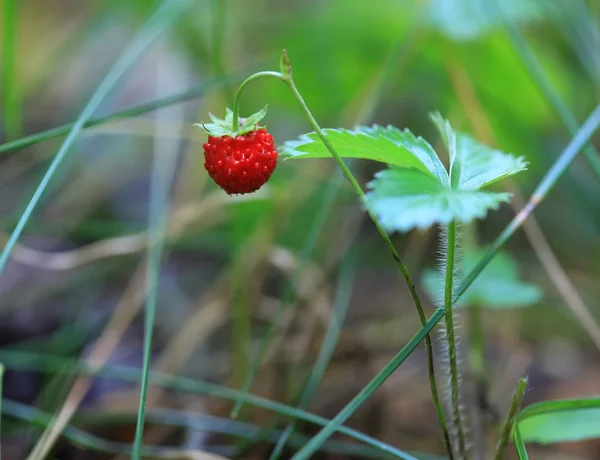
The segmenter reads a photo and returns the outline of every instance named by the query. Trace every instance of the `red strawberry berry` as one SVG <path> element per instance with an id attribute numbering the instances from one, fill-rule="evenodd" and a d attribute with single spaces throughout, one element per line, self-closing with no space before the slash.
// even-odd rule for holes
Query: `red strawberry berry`
<path id="1" fill-rule="evenodd" d="M 226 136 L 208 136 L 208 142 L 204 144 L 205 168 L 213 180 L 228 194 L 242 194 L 254 192 L 264 185 L 276 168 L 278 154 L 276 152 L 272 136 L 264 129 L 257 129 L 246 134 L 234 137 Z"/>
<path id="2" fill-rule="evenodd" d="M 218 119 L 214 115 L 209 114 L 213 124 L 196 124 L 209 133 L 208 141 L 203 144 L 205 159 L 205 168 L 212 179 L 228 194 L 242 194 L 254 192 L 263 186 L 276 168 L 278 154 L 277 154 L 272 136 L 268 133 L 264 127 L 259 127 L 258 123 L 266 114 L 267 106 L 261 111 L 250 116 L 236 127 L 233 126 L 233 113 L 228 108 L 225 120 Z"/>

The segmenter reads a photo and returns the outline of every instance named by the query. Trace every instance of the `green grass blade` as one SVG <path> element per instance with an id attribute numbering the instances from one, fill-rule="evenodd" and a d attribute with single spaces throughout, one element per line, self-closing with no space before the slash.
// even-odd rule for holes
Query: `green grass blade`
<path id="1" fill-rule="evenodd" d="M 519 460 L 527 460 L 529 459 L 525 445 L 520 431 L 518 421 L 515 425 L 515 442 L 517 453 Z"/>
<path id="2" fill-rule="evenodd" d="M 177 391 L 210 396 L 232 401 L 242 399 L 245 403 L 292 418 L 297 418 L 307 422 L 322 426 L 328 425 L 328 419 L 287 405 L 218 385 L 189 378 L 156 372 L 150 372 L 149 381 L 152 385 Z M 98 370 L 84 362 L 47 354 L 0 349 L 0 360 L 9 368 L 37 371 L 42 372 L 63 373 L 77 375 L 93 375 L 99 378 L 106 378 L 135 383 L 139 383 L 139 369 L 130 366 L 118 365 L 111 365 Z M 382 452 L 397 458 L 407 458 L 406 453 L 356 430 L 337 425 L 337 431 L 359 441 L 376 448 Z M 439 320 L 441 312 L 437 311 L 432 317 L 430 321 Z"/>
<path id="3" fill-rule="evenodd" d="M 347 312 L 353 290 L 353 284 L 356 276 L 357 262 L 357 257 L 353 252 L 346 262 L 342 265 L 333 309 L 330 317 L 330 321 L 316 362 L 306 384 L 305 388 L 301 395 L 297 407 L 303 409 L 307 408 L 315 394 L 332 356 L 338 341 Z M 270 458 L 274 460 L 279 458 L 287 441 L 293 434 L 297 424 L 294 420 L 285 430 L 275 447 Z"/>
<path id="4" fill-rule="evenodd" d="M 158 409 L 146 413 L 147 422 L 164 426 L 180 427 L 243 438 L 253 438 L 264 428 L 250 423 L 204 414 L 199 414 L 182 411 L 166 409 Z M 75 421 L 76 423 L 97 426 L 117 425 L 129 423 L 137 417 L 132 413 L 99 413 L 95 412 L 80 416 Z M 324 447 L 327 452 L 358 455 L 370 457 L 381 458 L 381 453 L 374 448 L 344 441 L 333 441 L 327 443 Z M 303 446 L 310 437 L 296 434 L 289 442 L 298 448 Z M 281 430 L 270 429 L 264 440 L 275 443 L 281 434 Z M 227 454 L 230 458 L 244 458 L 234 455 Z"/>
<path id="5" fill-rule="evenodd" d="M 106 123 L 134 117 L 165 107 L 181 103 L 201 97 L 209 91 L 214 89 L 218 89 L 241 81 L 242 77 L 227 77 L 212 80 L 208 82 L 202 83 L 186 91 L 162 98 L 146 103 L 137 105 L 108 115 L 87 120 L 83 125 L 82 129 L 97 126 Z M 69 133 L 75 123 L 67 124 L 36 133 L 16 140 L 0 144 L 0 153 L 2 153 L 29 146 L 64 135 Z"/>
<path id="6" fill-rule="evenodd" d="M 7 263 L 12 251 L 43 193 L 62 162 L 69 152 L 81 130 L 104 99 L 125 73 L 133 64 L 183 11 L 185 7 L 189 4 L 190 0 L 171 0 L 162 3 L 138 33 L 134 39 L 127 47 L 102 81 L 88 102 L 71 128 L 67 137 L 64 141 L 43 177 L 2 251 L 0 255 L 0 276 Z"/>
<path id="7" fill-rule="evenodd" d="M 172 410 L 157 410 L 146 413 L 146 419 L 150 422 L 165 426 L 180 427 L 189 429 L 240 437 L 249 437 L 254 435 L 261 427 L 246 423 L 218 417 Z M 69 424 L 64 431 L 63 436 L 77 446 L 92 451 L 116 454 L 128 454 L 132 451 L 130 445 L 123 443 L 106 440 Z M 51 415 L 39 409 L 5 398 L 3 414 L 29 423 L 35 426 L 45 427 L 51 422 Z M 94 413 L 78 417 L 76 423 L 83 425 L 102 426 L 128 424 L 135 420 L 137 415 L 132 413 L 116 414 Z M 377 449 L 343 441 L 332 441 L 323 446 L 325 451 L 338 454 L 353 455 L 381 459 L 381 454 Z M 173 451 L 173 448 L 144 445 L 141 451 L 146 455 L 159 457 Z M 297 447 L 301 447 L 307 440 L 307 436 L 296 436 L 290 442 Z M 272 442 L 278 439 L 280 432 L 272 432 L 269 438 Z"/>
<path id="8" fill-rule="evenodd" d="M 503 460 L 505 450 L 509 442 L 512 431 L 524 396 L 528 381 L 528 377 L 520 379 L 514 392 L 510 407 L 503 426 L 501 436 L 496 449 L 495 460 Z"/>
<path id="9" fill-rule="evenodd" d="M 588 143 L 595 132 L 600 126 L 600 104 L 592 112 L 573 138 L 548 171 L 537 187 L 526 205 L 513 219 L 505 228 L 491 245 L 483 258 L 471 271 L 465 278 L 457 291 L 454 300 L 455 303 L 487 265 L 496 253 L 543 200 L 547 194 L 570 165 L 577 155 L 580 150 Z"/>
<path id="10" fill-rule="evenodd" d="M 330 436 L 380 387 L 416 348 L 419 344 L 445 314 L 444 309 L 438 309 L 427 322 L 426 326 L 420 329 L 417 333 L 387 365 L 370 381 L 346 407 L 339 412 L 318 434 L 311 439 L 309 443 L 292 457 L 292 460 L 303 460 L 311 457 Z M 413 460 L 414 456 L 404 457 Z"/>
<path id="11" fill-rule="evenodd" d="M 141 457 L 144 426 L 144 419 L 151 357 L 154 326 L 156 314 L 158 291 L 162 254 L 164 245 L 167 217 L 169 213 L 170 191 L 176 168 L 178 156 L 177 154 L 178 140 L 173 143 L 168 139 L 160 136 L 160 122 L 158 118 L 155 123 L 157 124 L 158 137 L 155 141 L 155 148 L 150 191 L 148 238 L 148 245 L 146 267 L 146 302 L 144 308 L 144 334 L 142 374 L 138 415 L 134 443 L 131 458 L 137 460 Z"/>
<path id="12" fill-rule="evenodd" d="M 497 0 L 490 2 L 498 11 L 503 20 L 505 28 L 510 39 L 524 65 L 534 81 L 557 115 L 572 136 L 575 136 L 579 127 L 578 121 L 568 107 L 562 100 L 544 73 L 541 65 L 521 34 L 518 28 L 511 20 L 507 18 Z M 600 178 L 600 154 L 591 144 L 583 147 L 583 153 L 596 175 Z"/>
<path id="13" fill-rule="evenodd" d="M 3 51 L 2 66 L 3 70 L 2 77 L 2 90 L 1 92 L 4 96 L 3 113 L 4 129 L 6 138 L 12 139 L 20 136 L 22 132 L 22 99 L 17 72 L 17 65 L 16 54 L 17 48 L 18 0 L 4 0 L 3 17 Z"/>
<path id="14" fill-rule="evenodd" d="M 582 398 L 580 399 L 568 399 L 549 401 L 545 401 L 533 404 L 521 410 L 519 417 L 521 421 L 527 418 L 537 415 L 556 412 L 600 408 L 600 398 Z"/>
<path id="15" fill-rule="evenodd" d="M 273 318 L 265 334 L 260 343 L 257 354 L 245 379 L 241 391 L 241 395 L 248 392 L 258 371 L 279 323 L 285 310 L 295 299 L 295 286 L 310 258 L 317 244 L 319 237 L 328 218 L 338 192 L 343 184 L 344 178 L 340 172 L 336 171 L 334 178 L 328 185 L 320 208 L 316 215 L 312 226 L 308 236 L 300 254 L 298 265 L 294 274 L 286 284 L 286 288 Z M 234 419 L 238 416 L 243 404 L 242 400 L 238 400 L 234 406 L 231 414 Z"/>

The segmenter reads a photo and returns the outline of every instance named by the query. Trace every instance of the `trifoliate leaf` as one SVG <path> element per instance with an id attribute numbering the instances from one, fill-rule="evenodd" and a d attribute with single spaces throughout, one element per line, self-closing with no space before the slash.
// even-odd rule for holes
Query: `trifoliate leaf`
<path id="1" fill-rule="evenodd" d="M 458 301 L 458 306 L 479 306 L 493 309 L 520 308 L 529 306 L 539 302 L 542 297 L 542 291 L 537 285 L 520 280 L 517 263 L 506 252 L 498 252 Z M 426 270 L 422 278 L 424 286 L 431 298 L 439 304 L 442 282 L 439 272 L 432 270 Z M 470 248 L 464 252 L 463 259 L 459 273 L 460 279 L 467 275 L 479 262 L 486 253 L 484 248 Z"/>
<path id="2" fill-rule="evenodd" d="M 402 131 L 392 126 L 383 127 L 376 125 L 372 127 L 359 127 L 352 131 L 344 129 L 325 129 L 324 131 L 328 139 L 341 157 L 365 159 L 407 168 L 414 168 L 423 172 L 441 183 L 448 184 L 448 175 L 432 146 L 421 137 L 417 137 L 407 129 Z M 289 159 L 302 158 L 331 158 L 331 155 L 316 133 L 309 133 L 298 140 L 286 142 L 281 150 L 281 154 Z"/>
<path id="3" fill-rule="evenodd" d="M 489 209 L 497 209 L 500 203 L 509 201 L 509 193 L 493 193 L 481 191 L 452 189 L 441 184 L 430 176 L 418 170 L 391 167 L 377 173 L 374 180 L 368 184 L 371 191 L 366 196 L 372 209 L 378 216 L 383 226 L 389 231 L 408 231 L 414 228 L 426 228 L 434 224 L 447 224 L 455 220 L 462 222 L 468 222 L 476 218 L 484 218 Z"/>
<path id="4" fill-rule="evenodd" d="M 336 152 L 342 157 L 367 159 L 387 163 L 391 168 L 376 175 L 376 179 L 369 184 L 370 192 L 368 196 L 372 208 L 389 231 L 408 231 L 416 227 L 422 228 L 435 224 L 446 224 L 454 220 L 465 223 L 477 218 L 484 218 L 489 209 L 497 209 L 500 203 L 509 201 L 509 194 L 484 192 L 479 189 L 500 179 L 525 169 L 526 164 L 524 160 L 484 146 L 465 134 L 455 132 L 447 121 L 435 113 L 431 118 L 438 128 L 448 149 L 450 158 L 450 176 L 430 143 L 406 130 L 402 131 L 391 126 L 359 127 L 352 131 L 341 129 L 329 129 L 324 132 Z M 331 154 L 316 133 L 310 133 L 295 141 L 286 142 L 281 150 L 283 155 L 289 158 L 330 158 Z"/>

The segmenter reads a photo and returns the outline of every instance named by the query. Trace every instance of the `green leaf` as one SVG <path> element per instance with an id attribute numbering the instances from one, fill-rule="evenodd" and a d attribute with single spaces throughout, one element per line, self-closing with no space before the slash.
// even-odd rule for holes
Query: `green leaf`
<path id="1" fill-rule="evenodd" d="M 451 189 L 442 185 L 433 178 L 418 170 L 392 167 L 376 174 L 374 180 L 368 184 L 371 191 L 367 194 L 367 198 L 373 210 L 379 217 L 383 226 L 389 231 L 408 231 L 414 228 L 426 228 L 436 223 L 446 224 L 454 220 L 461 222 L 468 222 L 476 218 L 484 218 L 489 209 L 497 209 L 500 203 L 509 201 L 509 193 L 493 193 L 481 191 Z"/>
<path id="2" fill-rule="evenodd" d="M 431 119 L 436 126 L 448 151 L 449 157 L 449 165 L 450 163 L 449 171 L 451 187 L 454 188 L 459 188 L 458 178 L 460 177 L 460 170 L 462 162 L 456 162 L 457 154 L 457 137 L 449 122 L 443 118 L 440 114 L 436 112 L 430 116 Z"/>
<path id="3" fill-rule="evenodd" d="M 450 177 L 438 156 L 429 143 L 407 130 L 401 131 L 391 126 L 359 127 L 353 131 L 342 129 L 325 130 L 326 136 L 339 155 L 343 157 L 368 159 L 386 163 L 393 167 L 377 174 L 375 180 L 369 184 L 370 192 L 367 198 L 382 224 L 389 231 L 408 231 L 415 227 L 425 228 L 434 224 L 447 224 L 454 220 L 465 223 L 477 218 L 484 218 L 489 209 L 497 209 L 500 203 L 508 201 L 510 194 L 485 192 L 477 190 L 502 178 L 525 169 L 525 160 L 486 147 L 464 134 L 457 134 L 446 120 L 437 113 L 430 117 L 438 128 L 449 151 L 450 161 Z M 281 150 L 284 155 L 290 158 L 327 158 L 332 155 L 316 133 L 309 133 L 298 140 L 286 142 Z"/>
<path id="4" fill-rule="evenodd" d="M 255 129 L 256 124 L 266 116 L 268 108 L 268 105 L 265 105 L 263 109 L 260 111 L 251 115 L 245 120 L 240 128 L 240 131 L 252 130 Z"/>
<path id="5" fill-rule="evenodd" d="M 392 126 L 383 127 L 376 125 L 372 127 L 359 127 L 352 131 L 344 129 L 325 129 L 324 131 L 334 148 L 341 157 L 366 159 L 406 168 L 414 168 L 437 180 L 440 184 L 449 184 L 448 175 L 432 146 L 422 138 L 416 136 L 407 129 L 402 131 Z M 332 156 L 315 132 L 303 136 L 298 140 L 285 142 L 281 150 L 281 154 L 289 159 L 300 158 L 328 158 Z"/>
<path id="6" fill-rule="evenodd" d="M 506 252 L 499 252 L 484 269 L 480 275 L 459 300 L 458 307 L 478 306 L 496 309 L 526 307 L 539 302 L 542 297 L 542 291 L 538 286 L 520 280 L 517 263 Z M 478 263 L 486 253 L 486 248 L 473 248 L 464 252 L 460 274 L 469 273 Z M 423 283 L 430 296 L 437 301 L 439 288 L 443 285 L 438 272 L 433 270 L 428 270 L 423 273 Z"/>
<path id="7" fill-rule="evenodd" d="M 441 117 L 440 113 L 434 113 L 430 118 L 438 129 L 449 153 L 450 163 L 450 179 L 451 187 L 464 190 L 477 190 L 504 178 L 515 174 L 526 169 L 527 164 L 523 157 L 517 157 L 488 147 L 474 139 L 466 133 L 455 133 L 448 121 Z"/>
<path id="8" fill-rule="evenodd" d="M 531 405 L 521 411 L 519 426 L 524 441 L 545 444 L 579 441 L 600 438 L 600 398 L 587 398 L 583 399 L 547 401 Z"/>
<path id="9" fill-rule="evenodd" d="M 487 147 L 466 134 L 460 132 L 456 138 L 456 146 L 457 152 L 451 180 L 453 186 L 465 190 L 476 190 L 487 186 L 497 181 L 527 169 L 527 163 L 523 157 L 518 157 Z"/>

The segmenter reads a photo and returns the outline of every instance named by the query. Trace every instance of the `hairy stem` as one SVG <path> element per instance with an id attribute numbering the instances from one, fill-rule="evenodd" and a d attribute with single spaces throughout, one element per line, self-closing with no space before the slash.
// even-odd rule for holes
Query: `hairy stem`
<path id="1" fill-rule="evenodd" d="M 291 66 L 287 60 L 287 54 L 284 50 L 283 59 L 289 69 L 284 75 L 283 81 L 290 89 L 310 124 L 317 134 L 341 169 L 365 207 L 366 211 L 376 228 L 385 245 L 397 264 L 406 282 L 422 325 L 423 326 L 428 322 L 413 281 L 407 267 L 402 261 L 389 236 L 370 207 L 363 190 L 343 160 L 334 148 L 318 124 L 295 85 L 291 73 Z M 428 370 L 430 387 L 439 422 L 442 430 L 446 447 L 451 460 L 453 457 L 448 429 L 435 377 L 432 342 L 429 333 L 425 337 L 428 360 Z"/>
<path id="2" fill-rule="evenodd" d="M 389 236 L 370 207 L 365 194 L 358 182 L 341 157 L 337 152 L 321 128 L 309 109 L 292 79 L 291 66 L 285 49 L 282 54 L 281 65 L 281 72 L 267 71 L 256 73 L 246 79 L 239 87 L 234 100 L 233 109 L 233 127 L 239 126 L 239 105 L 242 92 L 249 83 L 263 77 L 274 77 L 284 82 L 289 88 L 311 126 L 329 151 L 365 207 L 366 211 L 376 228 L 386 247 L 394 259 L 406 282 L 422 325 L 427 324 L 427 318 L 424 311 L 414 283 L 406 265 L 402 261 Z M 453 456 L 448 428 L 435 377 L 432 342 L 429 334 L 425 336 L 428 359 L 428 370 L 430 387 L 437 415 L 443 434 L 445 443 L 450 460 L 453 460 Z M 238 404 L 234 410 L 234 415 L 239 410 Z"/>
<path id="3" fill-rule="evenodd" d="M 453 288 L 455 257 L 456 229 L 456 222 L 454 221 L 448 225 L 447 234 L 446 262 L 445 273 L 444 303 L 446 334 L 450 372 L 451 398 L 451 416 L 452 424 L 456 432 L 458 446 L 457 447 L 459 456 L 464 459 L 466 456 L 466 446 L 465 437 L 460 410 L 460 381 L 457 361 L 457 357 L 455 333 L 453 321 Z"/>

